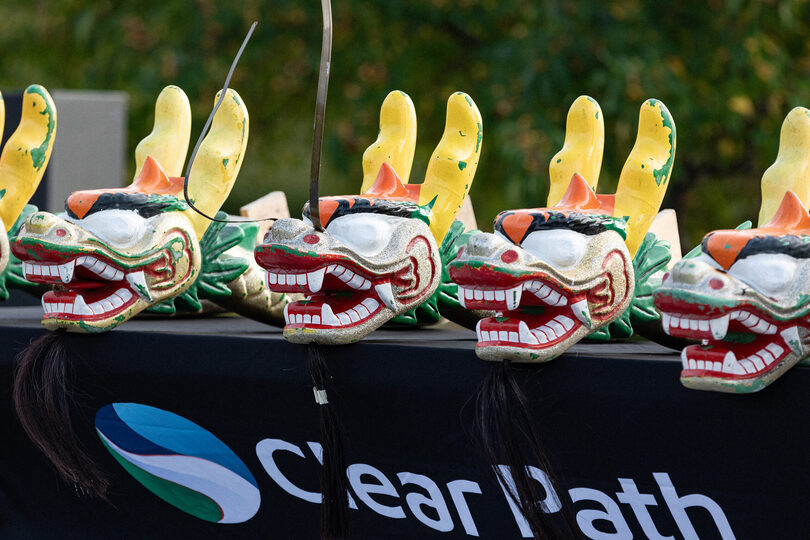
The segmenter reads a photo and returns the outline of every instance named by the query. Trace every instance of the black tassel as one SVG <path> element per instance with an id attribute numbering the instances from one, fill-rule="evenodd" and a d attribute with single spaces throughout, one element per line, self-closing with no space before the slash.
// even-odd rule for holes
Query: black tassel
<path id="1" fill-rule="evenodd" d="M 493 368 L 482 383 L 475 397 L 476 411 L 472 434 L 475 442 L 488 465 L 502 486 L 510 486 L 509 482 L 498 465 L 509 466 L 515 491 L 504 489 L 527 521 L 535 538 L 542 539 L 576 538 L 569 513 L 564 507 L 562 519 L 551 519 L 551 515 L 544 512 L 539 503 L 548 497 L 541 483 L 531 477 L 526 467 L 532 464 L 544 471 L 553 483 L 552 472 L 533 421 L 526 397 L 515 378 L 508 360 L 492 367 Z"/>
<path id="2" fill-rule="evenodd" d="M 349 520 L 347 468 L 341 424 L 332 404 L 328 402 L 327 389 L 327 382 L 330 377 L 326 364 L 317 345 L 311 344 L 308 349 L 309 357 L 309 369 L 320 417 L 320 429 L 323 465 L 320 470 L 320 483 L 322 496 L 321 513 L 321 536 L 322 540 L 348 538 L 350 531 Z"/>
<path id="3" fill-rule="evenodd" d="M 103 472 L 85 451 L 76 433 L 70 409 L 77 405 L 71 383 L 71 360 L 66 348 L 64 329 L 47 334 L 31 342 L 27 348 L 18 355 L 14 372 L 13 389 L 13 402 L 19 421 L 32 442 L 44 453 L 64 480 L 73 484 L 78 493 L 107 500 L 108 480 Z"/>

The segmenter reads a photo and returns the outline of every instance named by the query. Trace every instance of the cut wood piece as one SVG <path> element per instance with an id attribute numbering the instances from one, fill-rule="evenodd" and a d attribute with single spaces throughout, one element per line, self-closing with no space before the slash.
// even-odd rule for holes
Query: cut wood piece
<path id="1" fill-rule="evenodd" d="M 470 196 L 467 194 L 462 204 L 461 208 L 455 218 L 464 224 L 466 230 L 473 230 L 478 228 L 476 219 Z"/>
<path id="2" fill-rule="evenodd" d="M 671 246 L 672 257 L 667 266 L 668 270 L 678 261 L 682 258 L 682 253 L 676 213 L 674 209 L 664 209 L 657 214 L 648 230 L 653 233 L 660 239 L 667 240 Z"/>
<path id="3" fill-rule="evenodd" d="M 255 219 L 263 219 L 272 217 L 277 218 L 289 218 L 290 214 L 288 204 L 285 193 L 281 191 L 273 191 L 262 197 L 241 207 L 240 210 L 240 216 Z M 261 241 L 274 222 L 269 220 L 259 222 L 259 228 L 257 242 Z"/>

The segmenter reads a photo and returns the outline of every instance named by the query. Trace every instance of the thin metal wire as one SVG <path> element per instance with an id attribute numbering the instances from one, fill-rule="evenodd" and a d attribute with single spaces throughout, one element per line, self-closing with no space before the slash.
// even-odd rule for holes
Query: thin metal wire
<path id="1" fill-rule="evenodd" d="M 241 56 L 257 25 L 257 21 L 254 21 L 251 26 L 242 44 L 235 57 L 225 80 L 224 86 L 217 101 L 204 126 L 199 136 L 188 163 L 185 176 L 183 193 L 186 202 L 189 206 L 193 210 L 211 221 L 223 223 L 236 223 L 257 222 L 277 220 L 276 217 L 257 219 L 224 220 L 209 216 L 199 209 L 195 207 L 189 196 L 189 187 L 191 176 L 191 169 L 199 149 L 204 139 L 208 132 L 217 111 L 224 99 L 229 87 L 230 81 Z"/>
<path id="2" fill-rule="evenodd" d="M 330 71 L 332 43 L 332 13 L 330 0 L 321 0 L 323 24 L 322 49 L 321 53 L 314 126 L 310 178 L 309 202 L 310 220 L 316 230 L 323 231 L 319 213 L 319 183 L 325 112 Z"/>

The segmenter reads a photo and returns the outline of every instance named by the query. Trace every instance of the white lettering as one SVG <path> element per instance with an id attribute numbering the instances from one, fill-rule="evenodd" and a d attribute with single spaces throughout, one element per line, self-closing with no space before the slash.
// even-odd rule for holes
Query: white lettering
<path id="1" fill-rule="evenodd" d="M 306 442 L 315 457 L 322 466 L 323 464 L 323 451 L 322 447 L 320 443 L 314 442 Z M 348 504 L 349 508 L 356 510 L 358 509 L 356 503 L 351 495 L 347 489 Z"/>
<path id="2" fill-rule="evenodd" d="M 504 465 L 497 465 L 502 474 L 507 485 L 503 485 L 499 477 L 499 483 L 512 513 L 523 538 L 531 538 L 534 536 L 527 521 L 510 494 L 510 492 L 516 496 L 516 489 L 514 479 L 508 466 Z M 541 483 L 546 493 L 546 498 L 538 504 L 545 513 L 552 513 L 557 512 L 562 508 L 562 504 L 555 491 L 547 474 L 540 469 L 532 466 L 527 466 L 526 469 L 530 477 L 533 478 Z"/>
<path id="3" fill-rule="evenodd" d="M 606 511 L 587 509 L 579 511 L 576 515 L 576 520 L 582 532 L 589 538 L 597 540 L 633 540 L 633 535 L 619 508 L 618 504 L 601 491 L 587 488 L 574 488 L 568 491 L 574 503 L 587 500 L 596 502 L 602 505 Z M 605 520 L 611 522 L 617 532 L 607 532 L 599 531 L 592 523 L 597 520 Z"/>
<path id="4" fill-rule="evenodd" d="M 454 524 L 448 508 L 439 488 L 434 481 L 426 476 L 407 472 L 400 472 L 397 476 L 403 486 L 410 484 L 418 485 L 426 490 L 429 496 L 412 492 L 407 494 L 405 498 L 406 502 L 416 518 L 425 525 L 441 532 L 448 532 L 453 530 Z M 422 506 L 433 508 L 438 513 L 438 519 L 432 519 L 423 512 Z"/>
<path id="5" fill-rule="evenodd" d="M 297 446 L 279 439 L 264 439 L 257 444 L 256 449 L 257 456 L 268 474 L 280 487 L 290 494 L 296 497 L 312 503 L 321 504 L 322 497 L 320 493 L 306 491 L 298 487 L 288 480 L 280 471 L 274 460 L 273 454 L 277 451 L 288 451 L 305 459 L 304 452 Z"/>
<path id="6" fill-rule="evenodd" d="M 471 536 L 479 536 L 478 532 L 463 493 L 470 493 L 481 494 L 482 492 L 478 483 L 466 480 L 456 480 L 448 483 L 447 486 L 459 517 L 466 533 Z"/>
<path id="7" fill-rule="evenodd" d="M 700 540 L 685 510 L 691 507 L 701 507 L 709 511 L 720 533 L 723 540 L 734 540 L 735 536 L 724 513 L 718 504 L 708 497 L 700 494 L 692 494 L 679 497 L 667 473 L 652 473 L 661 490 L 662 495 L 680 530 L 686 540 Z"/>
<path id="8" fill-rule="evenodd" d="M 674 536 L 662 536 L 658 531 L 646 507 L 649 506 L 658 506 L 654 496 L 650 494 L 640 494 L 633 479 L 617 479 L 624 491 L 616 493 L 619 501 L 630 506 L 634 513 L 643 531 L 647 536 L 649 540 L 674 540 Z"/>
<path id="9" fill-rule="evenodd" d="M 350 465 L 347 470 L 350 483 L 358 498 L 363 502 L 371 509 L 381 515 L 392 518 L 398 519 L 402 519 L 407 516 L 401 506 L 387 506 L 379 503 L 372 498 L 370 494 L 378 494 L 398 498 L 399 496 L 394 486 L 382 472 L 370 465 L 358 463 Z M 368 475 L 373 477 L 380 483 L 376 484 L 366 484 L 362 482 L 362 475 Z"/>

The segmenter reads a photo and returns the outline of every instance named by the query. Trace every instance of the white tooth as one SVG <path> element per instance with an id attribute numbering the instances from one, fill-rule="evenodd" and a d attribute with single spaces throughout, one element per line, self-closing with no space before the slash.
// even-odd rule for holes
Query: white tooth
<path id="1" fill-rule="evenodd" d="M 734 311 L 730 313 L 730 319 L 733 320 L 737 320 L 741 318 L 741 312 L 739 311 Z"/>
<path id="2" fill-rule="evenodd" d="M 269 272 L 267 274 L 268 285 L 273 285 L 277 284 L 278 280 L 278 276 L 275 273 Z"/>
<path id="3" fill-rule="evenodd" d="M 94 315 L 99 315 L 104 314 L 105 311 L 103 307 L 100 302 L 93 302 L 95 303 L 91 303 L 88 307 L 90 308 Z"/>
<path id="4" fill-rule="evenodd" d="M 395 310 L 395 303 L 393 290 L 390 282 L 386 282 L 375 286 L 375 291 L 378 296 L 383 303 L 391 310 Z"/>
<path id="5" fill-rule="evenodd" d="M 350 281 L 355 277 L 355 273 L 349 269 L 345 269 L 343 273 L 338 276 L 344 283 L 348 283 Z"/>
<path id="6" fill-rule="evenodd" d="M 714 362 L 711 368 L 713 371 L 720 372 L 722 371 L 722 367 L 720 362 Z"/>
<path id="7" fill-rule="evenodd" d="M 144 271 L 141 271 L 126 273 L 126 279 L 137 294 L 147 301 L 151 301 L 151 297 L 146 283 Z"/>
<path id="8" fill-rule="evenodd" d="M 753 363 L 757 371 L 764 369 L 765 365 L 764 359 L 760 355 L 755 353 L 747 358 Z"/>
<path id="9" fill-rule="evenodd" d="M 720 340 L 724 338 L 727 332 L 730 318 L 728 314 L 724 315 L 724 316 L 710 320 L 709 322 L 712 334 L 715 340 Z"/>
<path id="10" fill-rule="evenodd" d="M 307 314 L 306 313 L 303 317 L 303 320 L 304 324 L 308 324 L 312 323 L 312 319 L 311 315 Z"/>
<path id="11" fill-rule="evenodd" d="M 583 299 L 572 304 L 570 307 L 575 316 L 586 328 L 590 329 L 592 326 L 592 321 L 589 309 L 587 299 Z M 668 315 L 664 314 L 664 329 L 667 330 Z"/>
<path id="12" fill-rule="evenodd" d="M 728 351 L 724 357 L 723 362 L 722 371 L 728 373 L 737 373 L 738 371 L 742 371 L 737 361 L 736 356 L 732 351 Z"/>
<path id="13" fill-rule="evenodd" d="M 286 304 L 283 311 L 285 322 L 286 324 L 290 324 L 289 309 L 289 304 Z"/>
<path id="14" fill-rule="evenodd" d="M 338 267 L 337 265 L 329 265 L 327 268 L 327 273 L 332 274 L 334 274 L 336 271 Z"/>
<path id="15" fill-rule="evenodd" d="M 670 330 L 669 330 L 671 322 L 671 317 L 670 315 L 666 313 L 662 313 L 661 315 L 662 327 L 664 331 L 667 335 L 670 335 Z M 572 308 L 573 310 L 573 306 L 572 304 Z M 575 314 L 576 316 L 576 311 Z"/>
<path id="16" fill-rule="evenodd" d="M 682 366 L 684 370 L 689 369 L 689 363 L 685 347 L 681 352 L 681 354 Z"/>
<path id="17" fill-rule="evenodd" d="M 475 329 L 478 342 L 483 341 L 482 337 L 481 326 L 482 320 L 478 319 L 480 320 L 476 323 L 476 327 Z"/>
<path id="18" fill-rule="evenodd" d="M 484 292 L 484 299 L 488 301 L 493 301 L 495 295 L 493 290 L 487 290 L 485 291 Z"/>
<path id="19" fill-rule="evenodd" d="M 496 290 L 495 293 L 495 300 L 498 301 L 504 301 L 505 299 L 505 291 L 501 290 Z"/>
<path id="20" fill-rule="evenodd" d="M 758 352 L 758 356 L 762 357 L 766 365 L 772 364 L 776 360 L 775 355 L 770 352 L 767 347 Z"/>
<path id="21" fill-rule="evenodd" d="M 551 291 L 550 293 L 544 300 L 547 304 L 552 305 L 556 305 L 559 299 L 560 299 L 560 294 L 555 291 Z"/>
<path id="22" fill-rule="evenodd" d="M 552 292 L 551 288 L 545 285 L 540 284 L 540 285 L 534 293 L 539 299 L 543 300 Z"/>
<path id="23" fill-rule="evenodd" d="M 94 271 L 95 273 L 100 274 L 105 270 L 107 266 L 106 263 L 102 262 L 101 260 L 95 259 L 94 258 L 94 262 L 90 270 Z"/>
<path id="24" fill-rule="evenodd" d="M 549 340 L 553 340 L 559 337 L 551 326 L 547 325 L 543 325 L 538 329 L 548 336 Z"/>
<path id="25" fill-rule="evenodd" d="M 519 327 L 519 334 L 520 342 L 532 345 L 538 344 L 538 340 L 530 331 L 526 323 L 520 320 Z"/>
<path id="26" fill-rule="evenodd" d="M 704 360 L 697 360 L 696 364 L 697 368 L 698 369 L 702 370 L 706 368 Z"/>
<path id="27" fill-rule="evenodd" d="M 44 295 L 41 299 L 41 304 L 44 312 L 47 313 L 49 312 L 48 304 L 45 302 L 44 297 Z"/>
<path id="28" fill-rule="evenodd" d="M 463 294 L 460 293 L 462 292 L 459 292 L 458 297 L 458 301 L 461 307 L 466 309 L 467 308 Z"/>
<path id="29" fill-rule="evenodd" d="M 73 313 L 77 315 L 92 315 L 93 311 L 90 309 L 81 295 L 77 295 L 74 301 L 73 309 Z"/>
<path id="30" fill-rule="evenodd" d="M 306 274 L 297 274 L 296 276 L 296 280 L 298 285 L 306 285 L 307 283 L 307 278 Z"/>
<path id="31" fill-rule="evenodd" d="M 32 273 L 30 267 L 31 267 L 30 263 L 26 262 L 23 262 L 23 269 L 24 277 L 26 277 L 26 278 Z"/>
<path id="32" fill-rule="evenodd" d="M 519 306 L 522 293 L 522 286 L 519 285 L 507 291 L 506 294 L 507 309 L 511 311 L 511 310 L 515 310 Z"/>
<path id="33" fill-rule="evenodd" d="M 124 278 L 124 274 L 125 273 L 120 270 L 115 270 L 115 273 L 111 279 L 111 281 L 119 281 L 123 279 Z"/>
<path id="34" fill-rule="evenodd" d="M 697 319 L 689 319 L 689 326 L 690 330 L 698 330 L 698 323 Z"/>
<path id="35" fill-rule="evenodd" d="M 766 346 L 766 348 L 769 352 L 774 358 L 778 358 L 784 353 L 784 349 L 780 346 L 775 343 L 771 343 Z"/>
<path id="36" fill-rule="evenodd" d="M 506 331 L 499 331 L 498 334 L 498 340 L 502 342 L 508 342 L 508 332 Z"/>
<path id="37" fill-rule="evenodd" d="M 359 315 L 360 319 L 364 319 L 368 317 L 370 315 L 370 311 L 362 304 L 358 304 L 354 309 Z"/>
<path id="38" fill-rule="evenodd" d="M 671 319 L 671 327 L 674 328 L 678 328 L 680 325 L 680 321 L 681 319 L 677 316 L 672 314 Z"/>
<path id="39" fill-rule="evenodd" d="M 125 288 L 121 288 L 116 291 L 116 294 L 125 302 L 129 301 L 132 297 L 132 292 Z"/>
<path id="40" fill-rule="evenodd" d="M 278 284 L 281 285 L 285 285 L 286 283 L 286 277 L 284 274 L 280 274 L 277 276 L 278 280 Z"/>
<path id="41" fill-rule="evenodd" d="M 362 317 L 361 316 L 354 308 L 347 310 L 347 313 L 349 317 L 352 322 L 356 322 L 360 321 Z"/>
<path id="42" fill-rule="evenodd" d="M 304 322 L 303 319 L 303 315 L 301 314 L 296 314 L 296 322 L 297 324 L 301 324 Z"/>
<path id="43" fill-rule="evenodd" d="M 749 374 L 751 374 L 756 373 L 756 369 L 752 362 L 748 359 L 742 359 L 739 363 L 745 371 Z"/>
<path id="44" fill-rule="evenodd" d="M 560 296 L 555 305 L 559 307 L 559 306 L 563 306 L 567 305 L 568 301 L 568 300 L 565 296 L 561 295 Z"/>
<path id="45" fill-rule="evenodd" d="M 41 270 L 39 265 L 37 264 L 32 264 L 31 267 L 31 274 L 34 275 L 41 275 Z"/>
<path id="46" fill-rule="evenodd" d="M 120 297 L 114 294 L 112 295 L 105 300 L 109 301 L 112 304 L 114 308 L 118 308 L 122 306 L 124 302 Z"/>
<path id="47" fill-rule="evenodd" d="M 104 309 L 105 313 L 106 312 L 112 311 L 115 307 L 109 299 L 104 299 L 100 301 L 99 302 Z"/>
<path id="48" fill-rule="evenodd" d="M 321 319 L 320 315 L 313 315 L 311 319 L 312 323 L 313 324 L 320 325 L 321 323 Z"/>
<path id="49" fill-rule="evenodd" d="M 709 331 L 710 326 L 708 321 L 704 319 L 702 319 L 698 321 L 698 330 L 701 331 Z"/>
<path id="50" fill-rule="evenodd" d="M 355 289 L 359 289 L 363 286 L 363 282 L 366 281 L 363 277 L 356 273 L 353 277 L 347 284 L 351 287 Z"/>
<path id="51" fill-rule="evenodd" d="M 319 292 L 322 286 L 325 274 L 325 268 L 320 269 L 307 274 L 307 282 L 309 286 L 309 291 L 313 293 Z"/>
<path id="52" fill-rule="evenodd" d="M 359 288 L 357 289 L 361 290 L 367 290 L 371 288 L 371 283 L 372 282 L 367 279 L 363 279 L 363 281 Z"/>
<path id="53" fill-rule="evenodd" d="M 374 313 L 378 308 L 380 304 L 379 303 L 378 301 L 372 298 L 368 298 L 361 303 L 368 309 L 370 313 Z"/>
<path id="54" fill-rule="evenodd" d="M 695 360 L 690 358 L 689 361 L 689 369 L 693 370 L 697 369 L 697 363 Z"/>
<path id="55" fill-rule="evenodd" d="M 483 291 L 479 289 L 476 289 L 473 291 L 474 295 L 474 299 L 477 300 L 482 300 L 483 298 Z"/>
<path id="56" fill-rule="evenodd" d="M 559 337 L 565 334 L 566 330 L 563 325 L 558 322 L 556 318 L 551 320 L 547 323 L 555 332 L 558 338 Z"/>
<path id="57" fill-rule="evenodd" d="M 340 324 L 344 325 L 348 325 L 352 322 L 350 316 L 345 312 L 338 314 L 338 318 L 340 322 Z"/>
<path id="58" fill-rule="evenodd" d="M 554 319 L 558 322 L 563 326 L 566 332 L 570 330 L 574 325 L 573 320 L 563 315 L 559 315 Z"/>
<path id="59" fill-rule="evenodd" d="M 320 317 L 323 325 L 328 326 L 340 326 L 340 320 L 336 317 L 331 308 L 327 303 L 322 304 L 321 313 Z"/>
<path id="60" fill-rule="evenodd" d="M 540 329 L 534 329 L 533 328 L 532 333 L 538 340 L 540 344 L 548 343 L 549 339 Z"/>
<path id="61" fill-rule="evenodd" d="M 769 327 L 773 326 L 766 321 L 761 319 L 750 329 L 754 332 L 762 334 L 771 334 L 776 332 L 775 326 L 769 333 Z"/>
<path id="62" fill-rule="evenodd" d="M 792 353 L 798 356 L 803 356 L 803 345 L 799 335 L 798 326 L 792 326 L 780 332 L 780 335 Z"/>
<path id="63" fill-rule="evenodd" d="M 64 313 L 71 314 L 73 314 L 73 304 L 69 303 L 65 303 L 67 304 L 64 304 Z"/>
<path id="64" fill-rule="evenodd" d="M 58 271 L 62 282 L 67 283 L 71 282 L 74 273 L 75 261 L 70 261 L 70 262 L 62 264 L 58 266 Z"/>
<path id="65" fill-rule="evenodd" d="M 508 335 L 508 339 L 510 342 L 514 342 L 519 343 L 519 336 L 517 332 L 509 332 Z"/>

